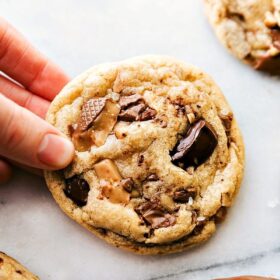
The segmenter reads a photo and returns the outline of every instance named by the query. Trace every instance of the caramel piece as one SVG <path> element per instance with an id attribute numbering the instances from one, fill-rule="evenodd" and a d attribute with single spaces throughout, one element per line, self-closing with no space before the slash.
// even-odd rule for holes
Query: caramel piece
<path id="1" fill-rule="evenodd" d="M 105 142 L 109 134 L 112 130 L 117 121 L 117 119 L 120 109 L 119 105 L 114 102 L 110 100 L 107 100 L 107 101 L 104 108 L 102 112 L 99 116 L 94 122 L 93 124 L 94 138 L 94 142 L 96 146 L 102 146 Z"/>
<path id="2" fill-rule="evenodd" d="M 80 152 L 88 151 L 94 144 L 94 138 L 95 140 L 94 134 L 92 130 L 88 130 L 83 132 L 81 132 L 77 130 L 73 133 L 72 138 L 73 143 L 76 149 Z"/>
<path id="3" fill-rule="evenodd" d="M 94 167 L 96 173 L 99 178 L 99 179 L 103 179 L 112 182 L 117 182 L 121 180 L 122 178 L 117 167 L 113 161 L 109 159 L 105 159 L 95 164 Z"/>
<path id="4" fill-rule="evenodd" d="M 102 190 L 102 195 L 106 197 L 108 199 L 113 203 L 119 203 L 126 204 L 129 202 L 130 198 L 130 197 L 129 193 L 124 190 L 120 185 L 116 186 L 106 185 L 108 186 L 104 186 Z"/>

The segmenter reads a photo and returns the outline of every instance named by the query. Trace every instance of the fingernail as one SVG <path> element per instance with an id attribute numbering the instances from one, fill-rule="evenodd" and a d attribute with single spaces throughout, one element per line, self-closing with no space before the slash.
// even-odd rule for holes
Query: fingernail
<path id="1" fill-rule="evenodd" d="M 74 148 L 72 143 L 67 139 L 63 137 L 53 134 L 46 134 L 43 138 L 40 144 L 38 149 L 38 153 L 37 153 L 39 161 L 48 166 L 52 169 L 60 169 L 66 167 L 72 160 L 74 153 Z"/>

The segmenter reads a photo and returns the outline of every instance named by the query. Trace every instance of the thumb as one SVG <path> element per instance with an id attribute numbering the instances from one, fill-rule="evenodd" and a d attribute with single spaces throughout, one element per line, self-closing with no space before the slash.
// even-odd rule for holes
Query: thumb
<path id="1" fill-rule="evenodd" d="M 26 109 L 19 106 L 2 95 L 0 93 L 0 155 L 23 164 L 40 169 L 46 169 L 51 170 L 64 168 L 70 163 L 74 155 L 74 151 L 73 144 L 56 129 L 49 124 Z"/>

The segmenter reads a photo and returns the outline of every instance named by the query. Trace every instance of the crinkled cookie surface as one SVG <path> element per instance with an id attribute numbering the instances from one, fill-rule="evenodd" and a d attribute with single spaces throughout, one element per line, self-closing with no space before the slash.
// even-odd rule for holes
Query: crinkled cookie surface
<path id="1" fill-rule="evenodd" d="M 92 68 L 71 81 L 53 101 L 48 113 L 47 120 L 73 141 L 76 151 L 73 163 L 64 170 L 44 173 L 49 188 L 60 207 L 73 219 L 100 237 L 112 244 L 142 254 L 162 254 L 180 251 L 190 246 L 207 240 L 215 230 L 215 224 L 223 219 L 227 210 L 239 188 L 243 173 L 244 155 L 242 139 L 233 114 L 225 99 L 217 86 L 206 74 L 194 67 L 177 61 L 171 58 L 156 56 L 146 56 L 115 63 L 100 65 Z"/>
<path id="2" fill-rule="evenodd" d="M 206 13 L 210 21 L 213 26 L 218 37 L 225 46 L 236 56 L 240 59 L 250 64 L 256 69 L 266 71 L 272 74 L 280 75 L 280 0 L 204 0 L 206 8 Z"/>
<path id="3" fill-rule="evenodd" d="M 15 260 L 5 254 L 1 252 L 0 253 L 0 279 L 3 280 L 39 280 L 39 278 L 34 275 L 30 272 L 24 267 Z"/>

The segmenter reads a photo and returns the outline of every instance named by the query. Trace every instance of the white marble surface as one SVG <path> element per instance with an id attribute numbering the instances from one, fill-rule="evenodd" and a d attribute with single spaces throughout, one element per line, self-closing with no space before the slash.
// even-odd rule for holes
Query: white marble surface
<path id="1" fill-rule="evenodd" d="M 24 263 L 33 271 L 46 280 L 129 279 L 210 279 L 215 277 L 245 274 L 273 275 L 280 277 L 280 146 L 280 81 L 253 71 L 230 56 L 217 41 L 204 16 L 200 0 L 89 0 L 85 1 L 67 0 L 0 0 L 0 13 L 9 20 L 42 51 L 62 66 L 72 77 L 95 64 L 149 53 L 171 55 L 199 66 L 212 75 L 223 90 L 233 108 L 245 138 L 247 163 L 244 181 L 235 205 L 231 210 L 225 223 L 219 227 L 217 234 L 205 245 L 182 254 L 160 257 L 148 257 L 136 256 L 111 247 L 96 238 L 66 217 L 56 205 L 42 180 L 20 172 L 11 183 L 0 188 L 0 250 L 7 252 Z"/>

